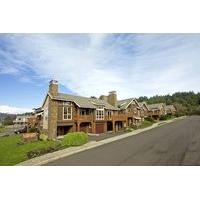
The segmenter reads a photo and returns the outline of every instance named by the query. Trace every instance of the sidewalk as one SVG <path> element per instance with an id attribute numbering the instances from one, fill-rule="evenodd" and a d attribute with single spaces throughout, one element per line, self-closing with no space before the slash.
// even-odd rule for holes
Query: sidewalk
<path id="1" fill-rule="evenodd" d="M 68 156 L 90 149 L 106 144 L 132 136 L 133 136 L 151 129 L 179 120 L 186 118 L 184 117 L 179 117 L 181 118 L 176 118 L 172 120 L 165 121 L 156 123 L 149 127 L 142 129 L 134 130 L 134 131 L 122 134 L 98 141 L 91 141 L 84 145 L 77 147 L 71 147 L 51 153 L 46 154 L 39 157 L 34 158 L 23 162 L 16 165 L 19 166 L 39 166 L 56 160 L 64 157 Z"/>

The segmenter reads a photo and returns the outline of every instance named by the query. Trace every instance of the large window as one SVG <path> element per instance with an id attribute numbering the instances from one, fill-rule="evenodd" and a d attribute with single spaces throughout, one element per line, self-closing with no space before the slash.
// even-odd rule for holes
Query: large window
<path id="1" fill-rule="evenodd" d="M 71 102 L 63 102 L 64 107 L 63 108 L 63 119 L 66 120 L 71 120 L 72 118 L 72 109 Z"/>
<path id="2" fill-rule="evenodd" d="M 104 109 L 97 109 L 96 112 L 96 119 L 99 120 L 103 120 L 104 118 Z"/>

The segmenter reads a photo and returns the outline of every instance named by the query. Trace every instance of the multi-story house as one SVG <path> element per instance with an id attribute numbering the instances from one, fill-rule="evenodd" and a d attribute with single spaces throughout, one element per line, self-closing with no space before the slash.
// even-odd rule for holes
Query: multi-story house
<path id="1" fill-rule="evenodd" d="M 142 119 L 143 120 L 149 116 L 150 109 L 149 108 L 146 102 L 139 102 L 140 108 L 141 108 L 140 113 L 140 115 Z"/>
<path id="2" fill-rule="evenodd" d="M 166 114 L 173 115 L 176 113 L 176 107 L 175 109 L 174 105 L 167 105 L 165 106 Z"/>
<path id="3" fill-rule="evenodd" d="M 167 115 L 166 114 L 165 106 L 167 106 L 163 103 L 158 103 L 156 104 L 152 104 L 148 105 L 149 111 L 150 109 L 149 114 L 149 116 L 155 119 L 155 120 L 159 120 L 161 116 Z"/>
<path id="4" fill-rule="evenodd" d="M 58 81 L 52 80 L 49 86 L 49 91 L 46 96 L 41 109 L 42 110 L 41 121 L 42 129 L 48 133 L 49 138 L 55 138 L 60 135 L 63 135 L 69 132 L 83 131 L 89 133 L 98 134 L 113 131 L 111 132 L 116 132 L 120 131 L 124 129 L 132 124 L 136 124 L 141 121 L 140 112 L 140 107 L 136 99 L 129 99 L 117 101 L 117 95 L 115 91 L 110 92 L 108 96 L 102 95 L 99 99 L 94 97 L 89 98 L 85 97 L 66 94 L 60 93 L 58 91 Z"/>
<path id="5" fill-rule="evenodd" d="M 126 121 L 126 125 L 128 126 L 135 125 L 139 125 L 141 122 L 141 108 L 139 104 L 136 99 L 132 98 L 129 99 L 121 100 L 117 102 L 118 108 L 120 109 L 120 113 L 122 113 L 125 117 Z"/>
<path id="6" fill-rule="evenodd" d="M 29 119 L 31 115 L 17 115 L 15 120 L 12 122 L 16 125 L 27 125 L 28 123 L 28 119 Z"/>

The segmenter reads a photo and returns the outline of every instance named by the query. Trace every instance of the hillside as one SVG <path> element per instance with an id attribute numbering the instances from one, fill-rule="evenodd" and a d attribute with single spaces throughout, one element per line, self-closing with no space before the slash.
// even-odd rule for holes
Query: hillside
<path id="1" fill-rule="evenodd" d="M 16 118 L 16 115 L 14 114 L 0 113 L 0 123 L 6 122 L 6 125 L 8 122 L 8 125 L 12 123 L 11 122 Z"/>

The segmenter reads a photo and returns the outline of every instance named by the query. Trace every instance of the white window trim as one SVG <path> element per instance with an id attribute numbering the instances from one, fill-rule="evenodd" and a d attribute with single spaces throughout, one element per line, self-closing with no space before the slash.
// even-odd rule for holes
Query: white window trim
<path id="1" fill-rule="evenodd" d="M 63 116 L 63 120 L 72 120 L 72 107 L 70 106 L 63 106 Z M 64 115 L 65 116 L 66 114 L 68 117 L 69 113 L 65 114 L 64 111 L 65 108 L 70 108 L 71 112 L 71 118 L 65 119 Z"/>
<path id="2" fill-rule="evenodd" d="M 96 120 L 104 120 L 105 116 L 105 112 L 104 109 L 96 109 Z M 102 111 L 102 116 L 104 117 L 99 118 L 99 114 L 98 113 L 97 115 L 98 111 Z"/>

